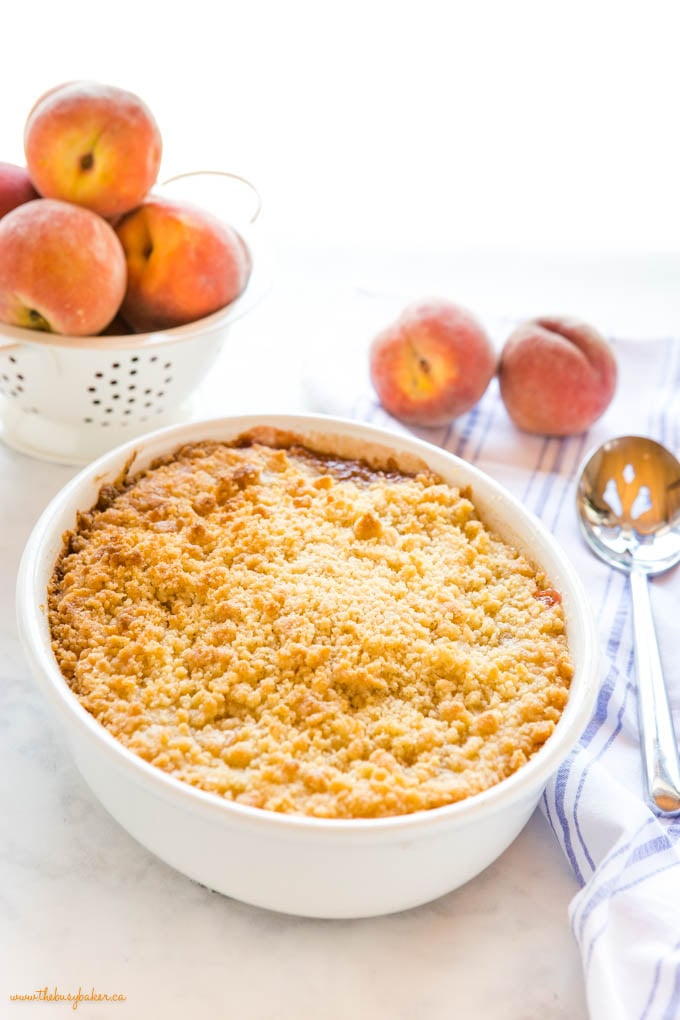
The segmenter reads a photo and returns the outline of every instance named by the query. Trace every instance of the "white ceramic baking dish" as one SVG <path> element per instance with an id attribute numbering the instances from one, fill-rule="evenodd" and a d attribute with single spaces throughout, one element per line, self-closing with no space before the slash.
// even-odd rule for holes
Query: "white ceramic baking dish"
<path id="1" fill-rule="evenodd" d="M 23 646 L 34 675 L 62 725 L 82 776 L 105 807 L 134 838 L 174 868 L 210 888 L 250 904 L 299 915 L 329 918 L 371 916 L 402 910 L 430 901 L 468 881 L 495 860 L 520 832 L 534 810 L 547 781 L 574 746 L 590 718 L 597 686 L 596 635 L 586 596 L 564 552 L 538 521 L 510 494 L 475 467 L 427 443 L 353 422 L 317 416 L 249 415 L 170 427 L 123 445 L 85 468 L 52 500 L 34 528 L 22 558 L 17 587 L 18 622 Z M 133 454 L 132 472 L 186 442 L 207 439 L 230 440 L 257 426 L 291 432 L 309 444 L 344 455 L 383 459 L 388 455 L 407 470 L 423 462 L 451 483 L 471 485 L 475 503 L 485 521 L 542 567 L 562 596 L 575 672 L 566 708 L 555 731 L 540 751 L 515 774 L 482 793 L 449 806 L 385 819 L 329 820 L 273 813 L 228 802 L 187 785 L 140 759 L 124 747 L 83 708 L 62 677 L 52 653 L 46 613 L 46 589 L 66 531 L 74 527 L 77 511 L 91 508 L 103 484 L 113 481 Z"/>

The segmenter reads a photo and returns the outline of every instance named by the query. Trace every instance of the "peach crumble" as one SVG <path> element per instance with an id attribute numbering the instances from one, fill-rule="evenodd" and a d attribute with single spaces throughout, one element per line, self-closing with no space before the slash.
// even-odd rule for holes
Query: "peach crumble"
<path id="1" fill-rule="evenodd" d="M 102 489 L 97 505 L 79 516 L 75 530 L 67 536 L 50 585 L 48 606 L 53 648 L 63 674 L 84 707 L 128 749 L 180 780 L 235 802 L 273 811 L 329 818 L 372 818 L 436 808 L 482 791 L 518 770 L 548 740 L 565 706 L 572 670 L 560 597 L 543 574 L 478 519 L 470 492 L 452 487 L 430 473 L 408 475 L 355 460 L 333 459 L 295 444 L 282 448 L 245 440 L 246 445 L 208 441 L 186 446 L 141 472 Z"/>

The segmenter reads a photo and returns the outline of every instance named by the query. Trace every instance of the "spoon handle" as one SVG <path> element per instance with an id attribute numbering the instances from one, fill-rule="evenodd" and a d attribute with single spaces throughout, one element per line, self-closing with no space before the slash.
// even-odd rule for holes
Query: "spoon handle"
<path id="1" fill-rule="evenodd" d="M 639 723 L 648 792 L 656 812 L 666 816 L 680 813 L 680 762 L 669 702 L 663 674 L 654 624 L 647 575 L 639 567 L 633 567 L 630 577 L 633 611 Z"/>

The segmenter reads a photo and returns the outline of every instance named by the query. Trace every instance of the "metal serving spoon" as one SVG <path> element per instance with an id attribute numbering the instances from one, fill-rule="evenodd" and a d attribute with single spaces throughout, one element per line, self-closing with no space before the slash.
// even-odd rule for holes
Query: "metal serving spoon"
<path id="1" fill-rule="evenodd" d="M 637 436 L 624 436 L 607 441 L 588 458 L 581 470 L 576 497 L 578 517 L 585 540 L 597 555 L 611 565 L 629 574 L 632 595 L 639 720 L 645 773 L 649 796 L 658 814 L 680 814 L 680 761 L 657 642 L 647 581 L 648 577 L 668 570 L 680 561 L 680 463 L 665 447 L 650 439 Z"/>

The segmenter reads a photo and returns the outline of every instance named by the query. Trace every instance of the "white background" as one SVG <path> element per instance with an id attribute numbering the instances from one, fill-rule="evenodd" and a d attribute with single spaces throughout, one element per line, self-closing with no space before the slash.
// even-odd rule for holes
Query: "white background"
<path id="1" fill-rule="evenodd" d="M 279 252 L 270 301 L 239 325 L 204 393 L 212 412 L 298 409 L 331 366 L 393 309 L 379 294 L 441 290 L 491 317 L 559 311 L 579 313 L 607 331 L 631 335 L 675 329 L 680 320 L 680 64 L 677 1 L 428 0 L 324 3 L 293 0 L 188 1 L 162 5 L 141 0 L 8 0 L 0 20 L 0 160 L 23 162 L 22 135 L 26 114 L 42 92 L 62 81 L 89 77 L 131 89 L 147 100 L 165 139 L 161 177 L 192 169 L 218 168 L 246 175 L 257 184 L 265 205 L 261 224 Z M 565 912 L 577 886 L 540 815 L 495 866 L 465 889 L 419 912 L 370 925 L 337 927 L 294 922 L 216 901 L 145 856 L 88 796 L 57 736 L 57 724 L 26 686 L 10 603 L 18 557 L 32 519 L 67 477 L 65 471 L 5 452 L 5 493 L 20 492 L 19 505 L 4 503 L 14 528 L 6 531 L 0 578 L 8 688 L 26 708 L 23 729 L 15 708 L 8 733 L 8 847 L 2 868 L 19 911 L 10 928 L 0 917 L 0 944 L 27 981 L 82 979 L 126 991 L 170 1019 L 204 1006 L 204 1015 L 217 1016 L 224 996 L 247 1018 L 316 1017 L 326 981 L 337 992 L 334 1016 L 360 1016 L 366 988 L 377 988 L 387 1016 L 449 1017 L 452 1003 L 488 1020 L 583 1020 L 586 1015 L 580 968 Z M 162 921 L 176 909 L 182 926 Z"/>
<path id="2" fill-rule="evenodd" d="M 2 29 L 0 159 L 22 162 L 22 128 L 30 106 L 44 90 L 63 80 L 86 77 L 121 85 L 142 95 L 156 115 L 165 141 L 163 174 L 211 166 L 249 175 L 263 193 L 268 225 L 275 234 L 312 242 L 417 247 L 531 249 L 565 252 L 677 252 L 680 235 L 678 110 L 680 68 L 675 0 L 574 0 L 558 3 L 542 0 L 416 0 L 412 3 L 354 0 L 326 4 L 320 0 L 158 3 L 130 0 L 7 3 Z"/>

